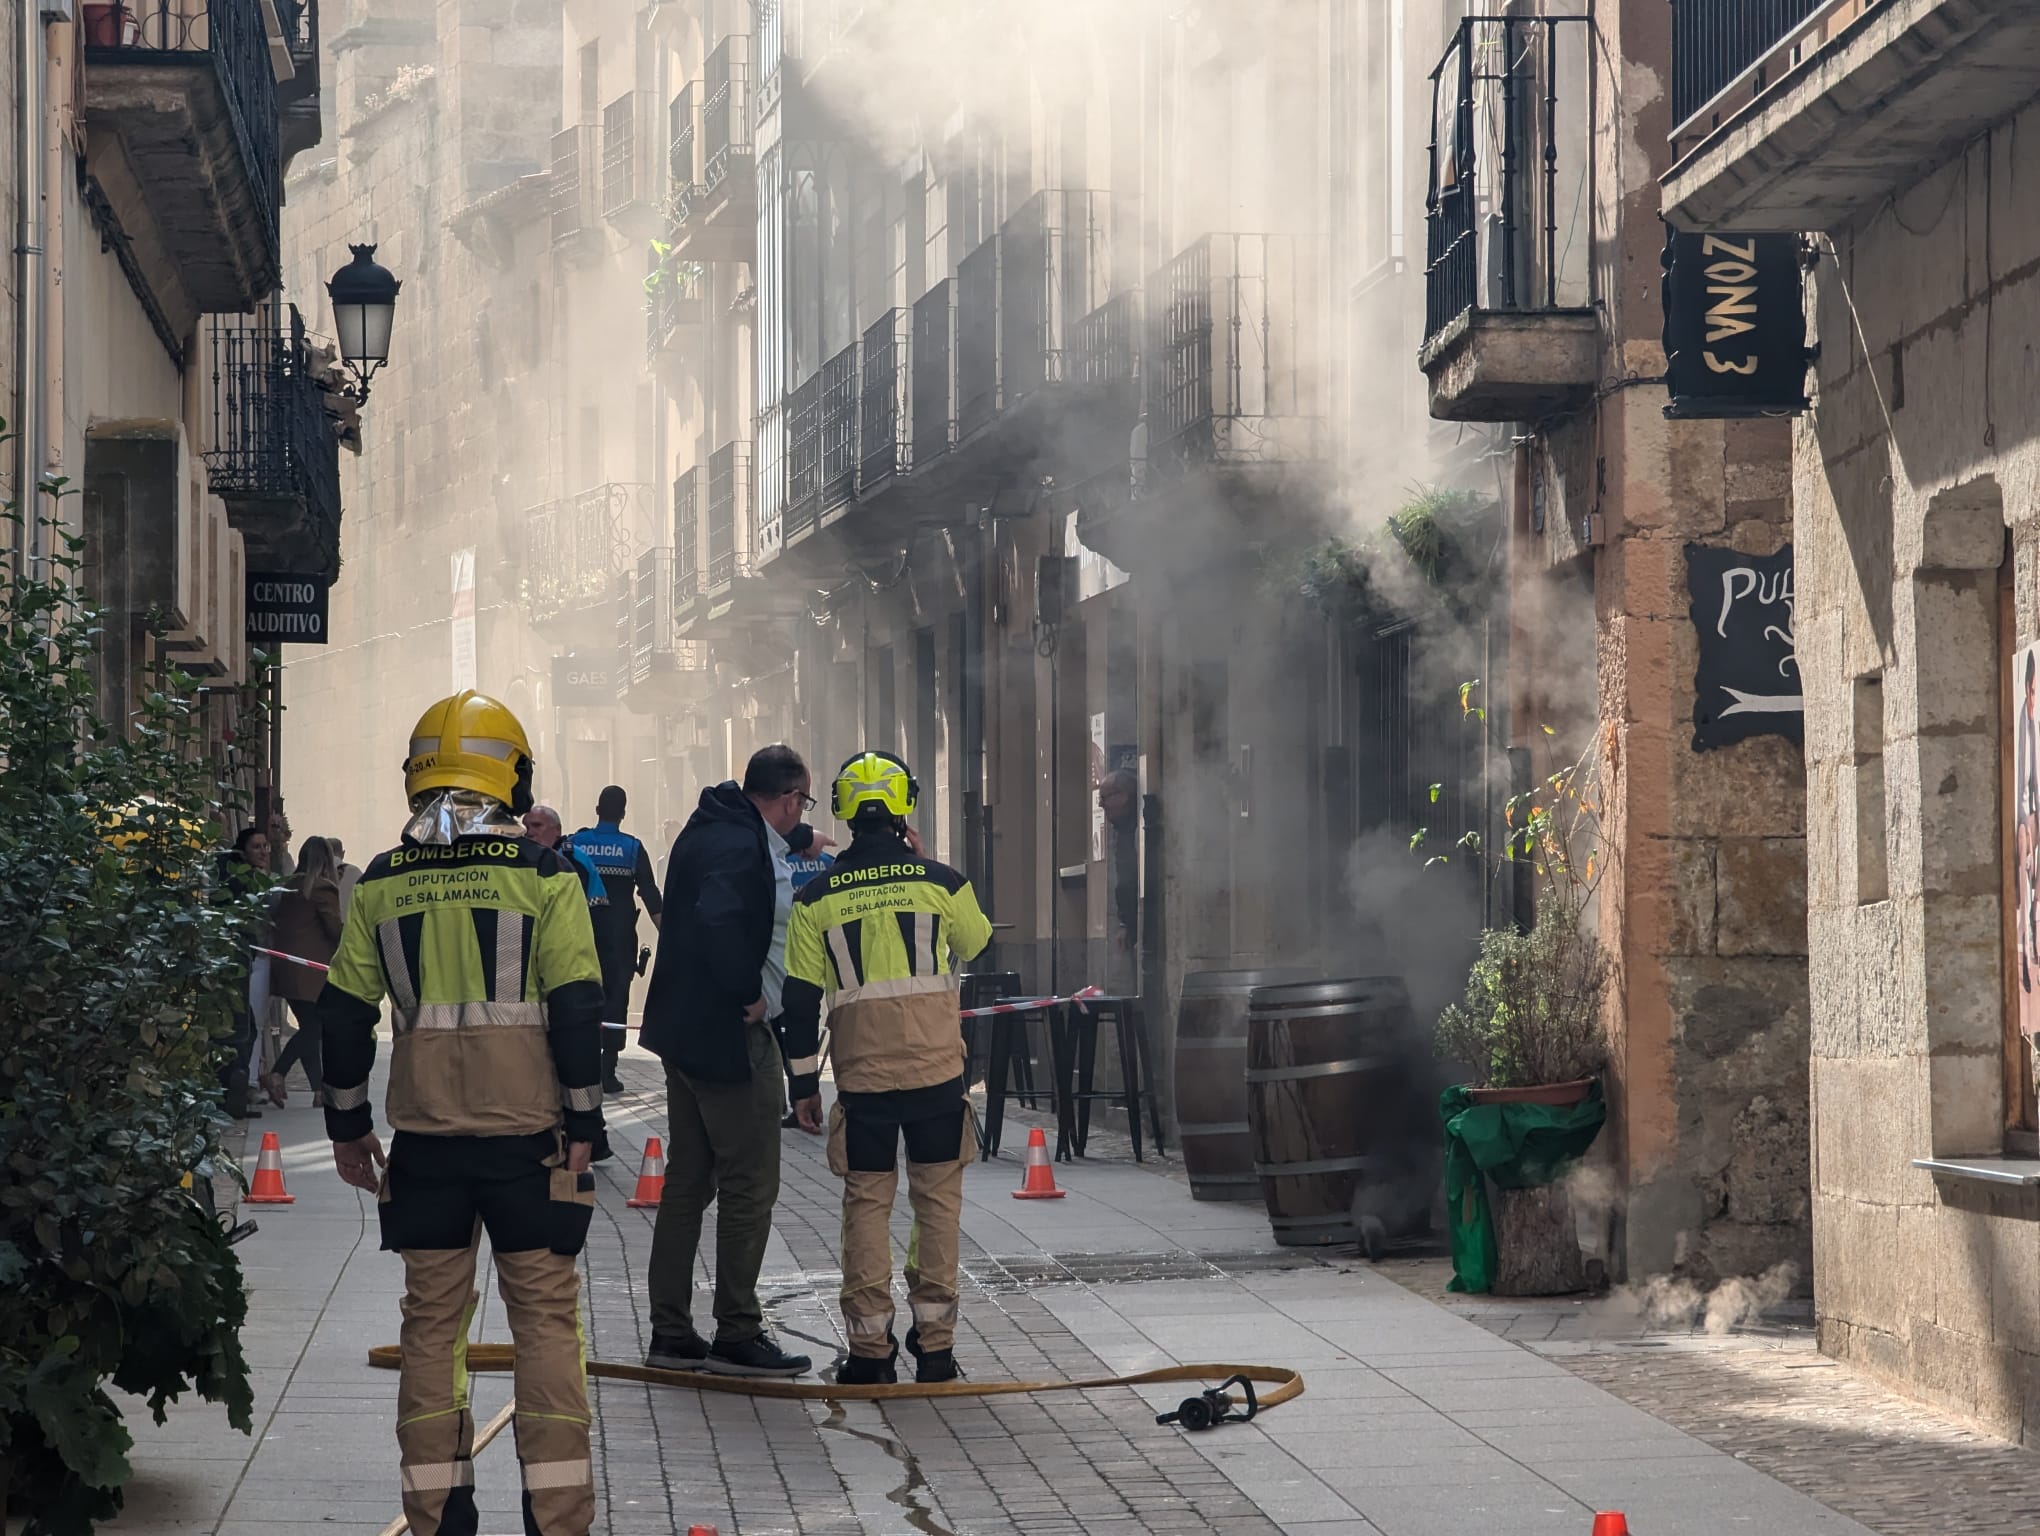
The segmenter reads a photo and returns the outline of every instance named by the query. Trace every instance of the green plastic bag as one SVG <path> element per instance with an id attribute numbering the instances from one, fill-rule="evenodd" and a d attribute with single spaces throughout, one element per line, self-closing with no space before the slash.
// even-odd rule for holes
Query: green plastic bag
<path id="1" fill-rule="evenodd" d="M 1498 1259 L 1486 1181 L 1508 1189 L 1532 1188 L 1555 1182 L 1588 1150 L 1607 1118 L 1601 1084 L 1596 1080 L 1584 1101 L 1567 1107 L 1529 1104 L 1474 1104 L 1467 1086 L 1446 1088 L 1439 1102 L 1445 1130 L 1445 1178 L 1454 1275 L 1447 1290 L 1482 1295 L 1491 1290 Z"/>

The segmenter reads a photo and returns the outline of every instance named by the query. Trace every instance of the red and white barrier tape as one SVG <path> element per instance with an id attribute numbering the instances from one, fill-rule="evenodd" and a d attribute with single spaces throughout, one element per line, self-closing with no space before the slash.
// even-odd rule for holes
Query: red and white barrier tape
<path id="1" fill-rule="evenodd" d="M 251 946 L 258 952 L 305 967 L 318 972 L 325 973 L 330 971 L 330 965 L 293 955 L 277 950 L 260 946 Z"/>
<path id="2" fill-rule="evenodd" d="M 960 1010 L 959 1018 L 971 1018 L 1034 1011 L 1065 1004 L 1076 1004 L 1081 1009 L 1083 1003 L 1106 995 L 1102 988 L 1091 984 L 1068 996 L 1027 999 L 990 1005 L 973 1009 Z"/>

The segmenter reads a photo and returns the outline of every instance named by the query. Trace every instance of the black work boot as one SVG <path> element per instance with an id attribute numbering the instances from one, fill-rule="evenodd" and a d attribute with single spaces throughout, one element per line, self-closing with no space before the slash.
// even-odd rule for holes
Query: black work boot
<path id="1" fill-rule="evenodd" d="M 626 1091 L 617 1074 L 619 1051 L 613 1048 L 605 1048 L 602 1055 L 603 1067 L 603 1087 L 606 1094 L 619 1095 Z"/>
<path id="2" fill-rule="evenodd" d="M 916 1361 L 916 1381 L 924 1385 L 958 1380 L 962 1374 L 955 1361 L 953 1349 L 925 1350 L 921 1345 L 917 1327 L 910 1327 L 905 1343 L 906 1348 Z"/>
<path id="3" fill-rule="evenodd" d="M 890 1351 L 885 1357 L 850 1355 L 836 1369 L 836 1384 L 845 1386 L 882 1385 L 896 1384 L 898 1379 L 896 1365 L 899 1347 L 897 1340 L 888 1335 Z"/>
<path id="4" fill-rule="evenodd" d="M 711 1373 L 753 1377 L 795 1377 L 806 1373 L 811 1367 L 810 1357 L 788 1353 L 779 1347 L 769 1334 L 762 1332 L 753 1338 L 737 1342 L 718 1341 L 711 1346 L 702 1368 Z"/>
<path id="5" fill-rule="evenodd" d="M 648 1367 L 670 1370 L 700 1370 L 708 1358 L 710 1347 L 708 1342 L 690 1329 L 684 1334 L 668 1334 L 655 1331 L 644 1362 Z"/>

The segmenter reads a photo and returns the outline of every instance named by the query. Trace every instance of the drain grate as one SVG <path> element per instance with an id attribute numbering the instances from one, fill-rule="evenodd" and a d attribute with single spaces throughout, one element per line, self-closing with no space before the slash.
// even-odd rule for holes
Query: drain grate
<path id="1" fill-rule="evenodd" d="M 967 1257 L 961 1265 L 966 1275 L 985 1291 L 1011 1293 L 1058 1285 L 1098 1285 L 1180 1280 L 1216 1280 L 1238 1275 L 1329 1267 L 1337 1261 L 1302 1253 L 1243 1252 L 1198 1254 L 1176 1251 L 1144 1254 L 1039 1254 Z"/>

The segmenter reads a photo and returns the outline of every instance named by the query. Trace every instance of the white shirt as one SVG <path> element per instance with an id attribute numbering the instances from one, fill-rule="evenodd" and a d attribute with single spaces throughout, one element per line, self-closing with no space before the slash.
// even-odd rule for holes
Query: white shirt
<path id="1" fill-rule="evenodd" d="M 789 849 L 786 840 L 768 823 L 766 827 L 775 876 L 775 896 L 773 937 L 761 980 L 761 990 L 766 1002 L 766 1017 L 768 1021 L 776 1019 L 782 1011 L 783 986 L 786 979 L 786 950 L 793 894 L 792 875 L 788 862 Z"/>

